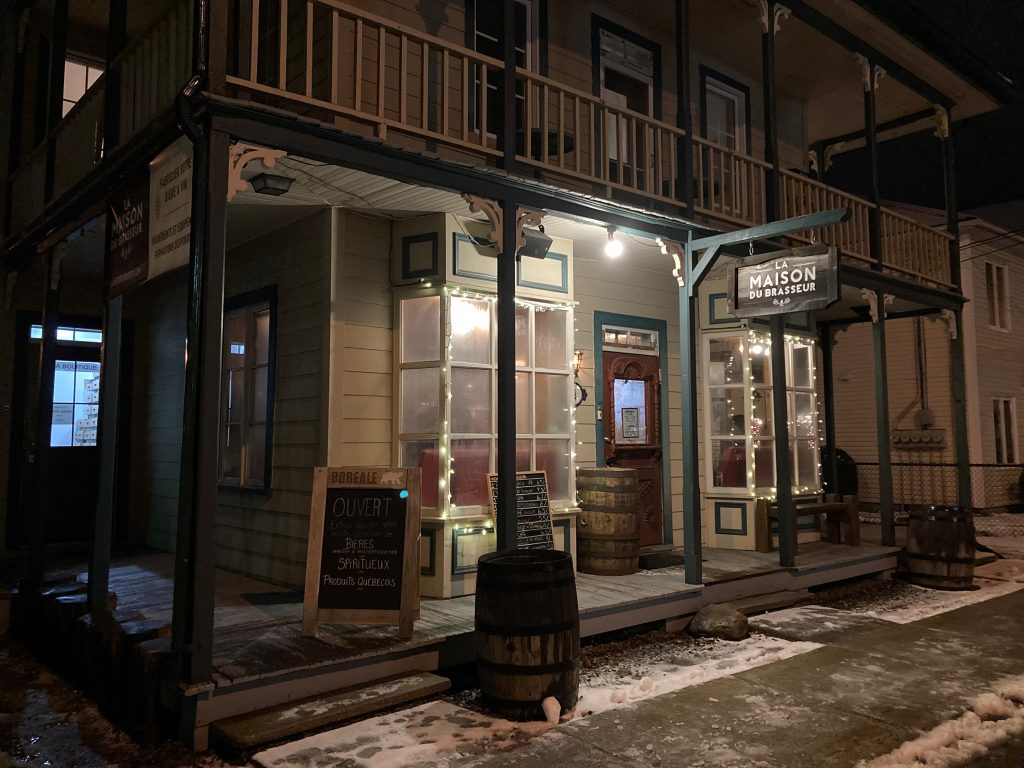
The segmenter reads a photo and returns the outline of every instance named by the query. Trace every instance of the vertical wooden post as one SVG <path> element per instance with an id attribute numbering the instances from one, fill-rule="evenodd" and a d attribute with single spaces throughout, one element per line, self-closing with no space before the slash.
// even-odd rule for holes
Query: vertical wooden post
<path id="1" fill-rule="evenodd" d="M 833 350 L 834 331 L 831 326 L 823 325 L 819 327 L 819 347 L 822 353 L 822 370 L 825 430 L 825 443 L 829 459 L 823 468 L 829 493 L 836 494 L 842 493 L 838 487 L 838 468 L 835 420 L 834 385 Z"/>
<path id="2" fill-rule="evenodd" d="M 670 190 L 669 194 L 677 199 L 681 198 L 688 210 L 692 212 L 694 192 L 692 135 L 693 133 L 690 84 L 690 31 L 689 0 L 676 0 L 675 6 L 676 46 L 676 86 L 677 106 L 676 125 L 686 132 L 677 142 L 677 189 Z"/>
<path id="3" fill-rule="evenodd" d="M 766 184 L 766 216 L 768 221 L 776 221 L 779 217 L 779 165 L 775 63 L 775 29 L 776 5 L 775 0 L 762 0 L 762 8 L 765 14 L 762 20 L 762 72 L 764 123 L 764 147 L 765 161 L 772 166 L 767 175 Z"/>
<path id="4" fill-rule="evenodd" d="M 500 550 L 517 549 L 518 514 L 516 492 L 516 429 L 515 344 L 515 303 L 517 260 L 517 227 L 518 207 L 515 199 L 507 198 L 501 201 L 502 218 L 500 251 L 498 255 L 497 341 L 497 450 L 498 498 L 496 528 L 497 545 Z"/>
<path id="5" fill-rule="evenodd" d="M 185 380 L 172 634 L 172 648 L 177 657 L 180 682 L 193 683 L 209 680 L 212 673 L 214 594 L 214 522 L 217 500 L 220 390 L 223 320 L 226 207 L 229 135 L 207 128 L 193 145 L 193 176 Z"/>
<path id="6" fill-rule="evenodd" d="M 50 250 L 48 256 L 42 320 L 42 334 L 38 381 L 35 445 L 30 461 L 34 462 L 32 500 L 22 513 L 30 515 L 26 527 L 28 531 L 29 563 L 26 575 L 31 587 L 37 587 L 43 582 L 45 571 L 45 552 L 46 522 L 48 517 L 50 448 L 53 412 L 53 392 L 57 347 L 56 342 L 59 317 L 59 290 L 63 257 L 66 250 L 66 243 L 62 242 Z"/>
<path id="7" fill-rule="evenodd" d="M 55 0 L 54 5 L 50 58 L 49 87 L 47 99 L 47 115 L 46 160 L 44 172 L 44 205 L 50 202 L 53 194 L 56 160 L 56 145 L 53 135 L 53 130 L 63 117 L 64 64 L 67 46 L 69 0 Z"/>
<path id="8" fill-rule="evenodd" d="M 885 323 L 885 295 L 880 291 L 874 291 L 876 308 L 873 320 L 874 381 L 876 405 L 876 427 L 879 475 L 879 507 L 881 522 L 882 544 L 888 546 L 895 546 L 895 517 L 893 505 L 893 487 L 890 438 Z"/>
<path id="9" fill-rule="evenodd" d="M 884 258 L 881 228 L 880 191 L 877 137 L 877 126 L 875 93 L 881 73 L 880 69 L 864 56 L 858 56 L 862 69 L 864 92 L 864 105 L 865 147 L 868 162 L 870 182 L 868 196 L 871 206 L 868 212 L 869 238 L 869 250 L 874 270 L 879 271 L 883 270 Z"/>
<path id="10" fill-rule="evenodd" d="M 503 154 L 503 167 L 507 170 L 514 168 L 516 163 L 516 112 L 515 108 L 516 70 L 515 31 L 515 0 L 503 0 L 504 56 L 502 114 L 501 140 L 500 144 Z M 530 139 L 524 125 L 524 154 L 529 155 L 531 150 Z M 481 83 L 482 90 L 486 88 L 486 83 Z M 514 225 L 515 216 L 511 218 Z M 547 137 L 542 137 L 542 141 Z"/>
<path id="11" fill-rule="evenodd" d="M 17 43 L 12 70 L 7 167 L 6 193 L 4 197 L 3 230 L 7 236 L 11 236 L 10 227 L 12 206 L 10 177 L 21 163 L 21 145 L 22 141 L 26 68 L 26 51 L 28 32 L 27 20 L 29 11 L 29 3 L 25 0 L 20 0 L 16 7 L 16 13 L 12 14 L 17 25 L 15 36 Z"/>
<path id="12" fill-rule="evenodd" d="M 95 516 L 92 549 L 89 565 L 88 598 L 90 611 L 94 617 L 100 618 L 108 614 L 107 599 L 113 525 L 117 496 L 121 368 L 122 354 L 123 297 L 119 295 L 108 300 L 104 324 L 100 382 L 100 423 L 99 438 L 100 462 L 98 485 L 98 498 Z"/>
<path id="13" fill-rule="evenodd" d="M 789 441 L 788 400 L 786 379 L 785 315 L 777 314 L 770 317 L 772 390 L 772 398 L 775 441 L 776 502 L 778 513 L 780 566 L 785 567 L 795 567 L 797 541 L 797 530 L 796 511 L 793 503 Z"/>
<path id="14" fill-rule="evenodd" d="M 103 133 L 105 151 L 108 152 L 120 142 L 120 120 L 121 74 L 120 69 L 111 65 L 127 44 L 127 14 L 128 4 L 127 0 L 110 0 L 108 20 L 107 45 L 104 94 L 104 110 Z"/>
<path id="15" fill-rule="evenodd" d="M 697 353 L 696 344 L 697 325 L 695 321 L 694 300 L 699 294 L 693 275 L 693 253 L 689 244 L 692 239 L 692 233 L 687 232 L 687 241 L 683 254 L 685 262 L 682 269 L 682 284 L 679 289 L 681 390 L 681 405 L 683 425 L 683 491 L 685 579 L 687 584 L 702 585 L 701 502 L 698 465 L 697 400 L 698 396 L 696 378 Z"/>

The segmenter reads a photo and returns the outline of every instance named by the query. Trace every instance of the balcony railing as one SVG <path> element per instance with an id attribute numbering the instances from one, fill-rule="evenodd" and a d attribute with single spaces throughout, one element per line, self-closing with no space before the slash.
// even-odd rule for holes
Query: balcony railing
<path id="1" fill-rule="evenodd" d="M 58 198 L 89 174 L 103 158 L 104 152 L 106 90 L 111 82 L 119 81 L 119 141 L 124 142 L 150 124 L 159 114 L 172 106 L 175 98 L 191 75 L 191 28 L 193 3 L 189 0 L 178 0 L 172 8 L 143 34 L 133 39 L 53 130 L 44 142 L 31 153 L 11 177 L 11 233 L 17 233 L 41 215 L 47 203 Z M 46 145 L 52 141 L 55 146 L 51 193 L 46 195 Z"/>

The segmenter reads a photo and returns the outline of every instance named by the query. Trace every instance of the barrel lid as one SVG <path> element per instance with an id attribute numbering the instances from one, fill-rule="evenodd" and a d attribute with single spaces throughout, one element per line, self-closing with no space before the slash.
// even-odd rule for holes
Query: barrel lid
<path id="1" fill-rule="evenodd" d="M 956 520 L 963 519 L 967 520 L 972 518 L 972 514 L 970 510 L 957 506 L 933 506 L 931 507 L 923 507 L 910 510 L 907 516 L 917 519 L 943 519 Z"/>

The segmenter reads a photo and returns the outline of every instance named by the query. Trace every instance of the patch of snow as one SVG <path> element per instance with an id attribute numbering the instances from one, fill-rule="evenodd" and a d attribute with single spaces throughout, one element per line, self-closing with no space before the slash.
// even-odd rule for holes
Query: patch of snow
<path id="1" fill-rule="evenodd" d="M 551 725 L 558 725 L 561 713 L 561 706 L 556 698 L 549 696 L 542 701 L 542 709 L 545 715 L 547 723 Z"/>
<path id="2" fill-rule="evenodd" d="M 943 613 L 1024 589 L 1024 583 L 982 577 L 976 575 L 974 582 L 978 588 L 970 591 L 951 591 L 935 590 L 908 584 L 908 589 L 899 598 L 888 605 L 882 604 L 875 608 L 858 612 L 863 615 L 900 624 L 910 623 Z M 975 571 L 983 571 L 983 566 Z"/>
<path id="3" fill-rule="evenodd" d="M 857 768 L 957 768 L 987 754 L 991 748 L 1024 736 L 1024 677 L 1006 679 L 992 692 L 982 694 L 975 698 L 971 709 L 956 719 L 947 721 L 914 740 L 906 742 L 888 754 L 857 763 Z"/>

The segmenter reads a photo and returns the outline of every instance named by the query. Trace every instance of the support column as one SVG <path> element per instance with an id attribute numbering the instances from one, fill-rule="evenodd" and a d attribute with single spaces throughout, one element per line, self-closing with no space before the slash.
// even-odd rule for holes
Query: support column
<path id="1" fill-rule="evenodd" d="M 880 272 L 883 268 L 884 257 L 882 245 L 879 171 L 877 137 L 877 126 L 875 94 L 880 78 L 885 75 L 885 70 L 873 64 L 865 57 L 859 54 L 854 54 L 861 66 L 864 91 L 865 148 L 868 162 L 870 183 L 867 197 L 872 206 L 869 210 L 869 252 L 873 262 L 872 268 Z"/>
<path id="2" fill-rule="evenodd" d="M 127 43 L 127 14 L 128 4 L 127 0 L 109 0 L 107 43 L 104 96 L 104 113 L 103 130 L 104 148 L 108 152 L 120 143 L 120 115 L 121 69 L 111 66 Z"/>
<path id="3" fill-rule="evenodd" d="M 224 290 L 225 235 L 229 136 L 209 129 L 208 125 L 193 139 L 193 176 L 184 404 L 172 632 L 172 647 L 178 662 L 178 680 L 186 686 L 210 680 L 212 672 L 214 600 L 214 522 L 217 498 L 220 394 Z M 192 734 L 188 731 L 184 712 L 182 737 L 191 742 Z M 183 707 L 185 712 L 195 699 L 191 696 Z"/>
<path id="4" fill-rule="evenodd" d="M 786 390 L 785 335 L 785 315 L 771 315 L 770 322 L 771 345 L 772 397 L 775 443 L 776 501 L 778 513 L 779 539 L 779 561 L 781 567 L 794 567 L 797 547 L 797 528 L 796 511 L 793 503 L 789 443 L 788 398 Z"/>
<path id="5" fill-rule="evenodd" d="M 516 119 L 515 98 L 516 76 L 515 27 L 515 0 L 503 0 L 504 52 L 503 89 L 502 132 L 500 144 L 503 154 L 503 167 L 507 170 L 514 168 L 516 163 Z M 529 155 L 531 151 L 531 139 L 524 125 L 524 154 Z M 541 135 L 541 141 L 546 141 L 546 136 Z M 514 214 L 510 219 L 515 222 Z"/>
<path id="6" fill-rule="evenodd" d="M 789 11 L 772 0 L 761 0 L 762 14 L 762 74 L 764 117 L 764 160 L 772 166 L 766 181 L 765 197 L 767 221 L 777 221 L 780 215 L 779 194 L 779 164 L 777 118 L 777 104 L 775 74 L 775 35 L 779 28 L 779 15 L 788 15 Z"/>
<path id="7" fill-rule="evenodd" d="M 122 349 L 123 296 L 119 295 L 108 300 L 104 324 L 100 382 L 100 421 L 99 440 L 100 462 L 98 484 L 98 499 L 94 524 L 94 534 L 89 565 L 88 596 L 90 611 L 94 618 L 104 618 L 108 613 L 107 600 L 114 514 L 117 504 L 117 461 L 119 449 L 120 393 Z"/>
<path id="8" fill-rule="evenodd" d="M 501 204 L 500 250 L 498 255 L 497 278 L 497 444 L 498 504 L 496 526 L 497 547 L 501 550 L 517 548 L 518 513 L 516 491 L 516 459 L 515 304 L 517 253 L 517 205 L 513 198 L 506 198 Z"/>
<path id="9" fill-rule="evenodd" d="M 833 348 L 835 335 L 831 326 L 824 325 L 819 327 L 819 347 L 822 353 L 822 372 L 825 428 L 825 444 L 829 459 L 823 468 L 826 482 L 829 493 L 836 494 L 840 493 L 838 486 L 838 469 L 835 421 Z"/>
<path id="10" fill-rule="evenodd" d="M 686 132 L 677 142 L 677 156 L 678 188 L 669 193 L 677 199 L 681 199 L 690 212 L 693 208 L 694 185 L 692 137 L 693 133 L 690 85 L 690 35 L 689 0 L 675 0 L 676 78 L 676 89 L 677 107 L 676 124 Z"/>
<path id="11" fill-rule="evenodd" d="M 679 282 L 681 398 L 683 426 L 683 499 L 684 529 L 684 563 L 686 584 L 702 585 L 702 522 L 698 459 L 698 426 L 696 369 L 697 363 L 695 306 L 698 293 L 693 274 L 693 254 L 689 245 L 692 235 L 688 232 L 688 242 L 683 254 L 684 265 L 677 264 L 676 275 Z"/>
<path id="12" fill-rule="evenodd" d="M 56 145 L 53 135 L 53 130 L 63 117 L 64 63 L 66 55 L 67 43 L 69 0 L 55 0 L 52 30 L 49 71 L 49 88 L 47 98 L 47 115 L 46 160 L 44 176 L 44 205 L 50 202 L 53 194 L 56 159 Z"/>
<path id="13" fill-rule="evenodd" d="M 49 471 L 51 451 L 50 447 L 53 411 L 53 392 L 57 347 L 56 341 L 59 316 L 59 292 L 62 262 L 67 247 L 65 242 L 61 242 L 50 251 L 48 257 L 42 319 L 42 333 L 37 394 L 36 429 L 33 454 L 30 458 L 34 465 L 31 504 L 20 512 L 27 517 L 29 560 L 26 574 L 31 587 L 37 588 L 42 584 L 45 572 L 45 544 L 49 497 Z"/>
<path id="14" fill-rule="evenodd" d="M 874 362 L 874 382 L 876 405 L 876 427 L 879 476 L 879 508 L 881 520 L 882 544 L 888 546 L 895 546 L 895 520 L 893 504 L 893 487 L 891 457 L 891 445 L 887 377 L 887 367 L 885 327 L 886 305 L 892 302 L 893 296 L 876 290 L 863 289 L 862 294 L 868 301 L 872 319 Z"/>

